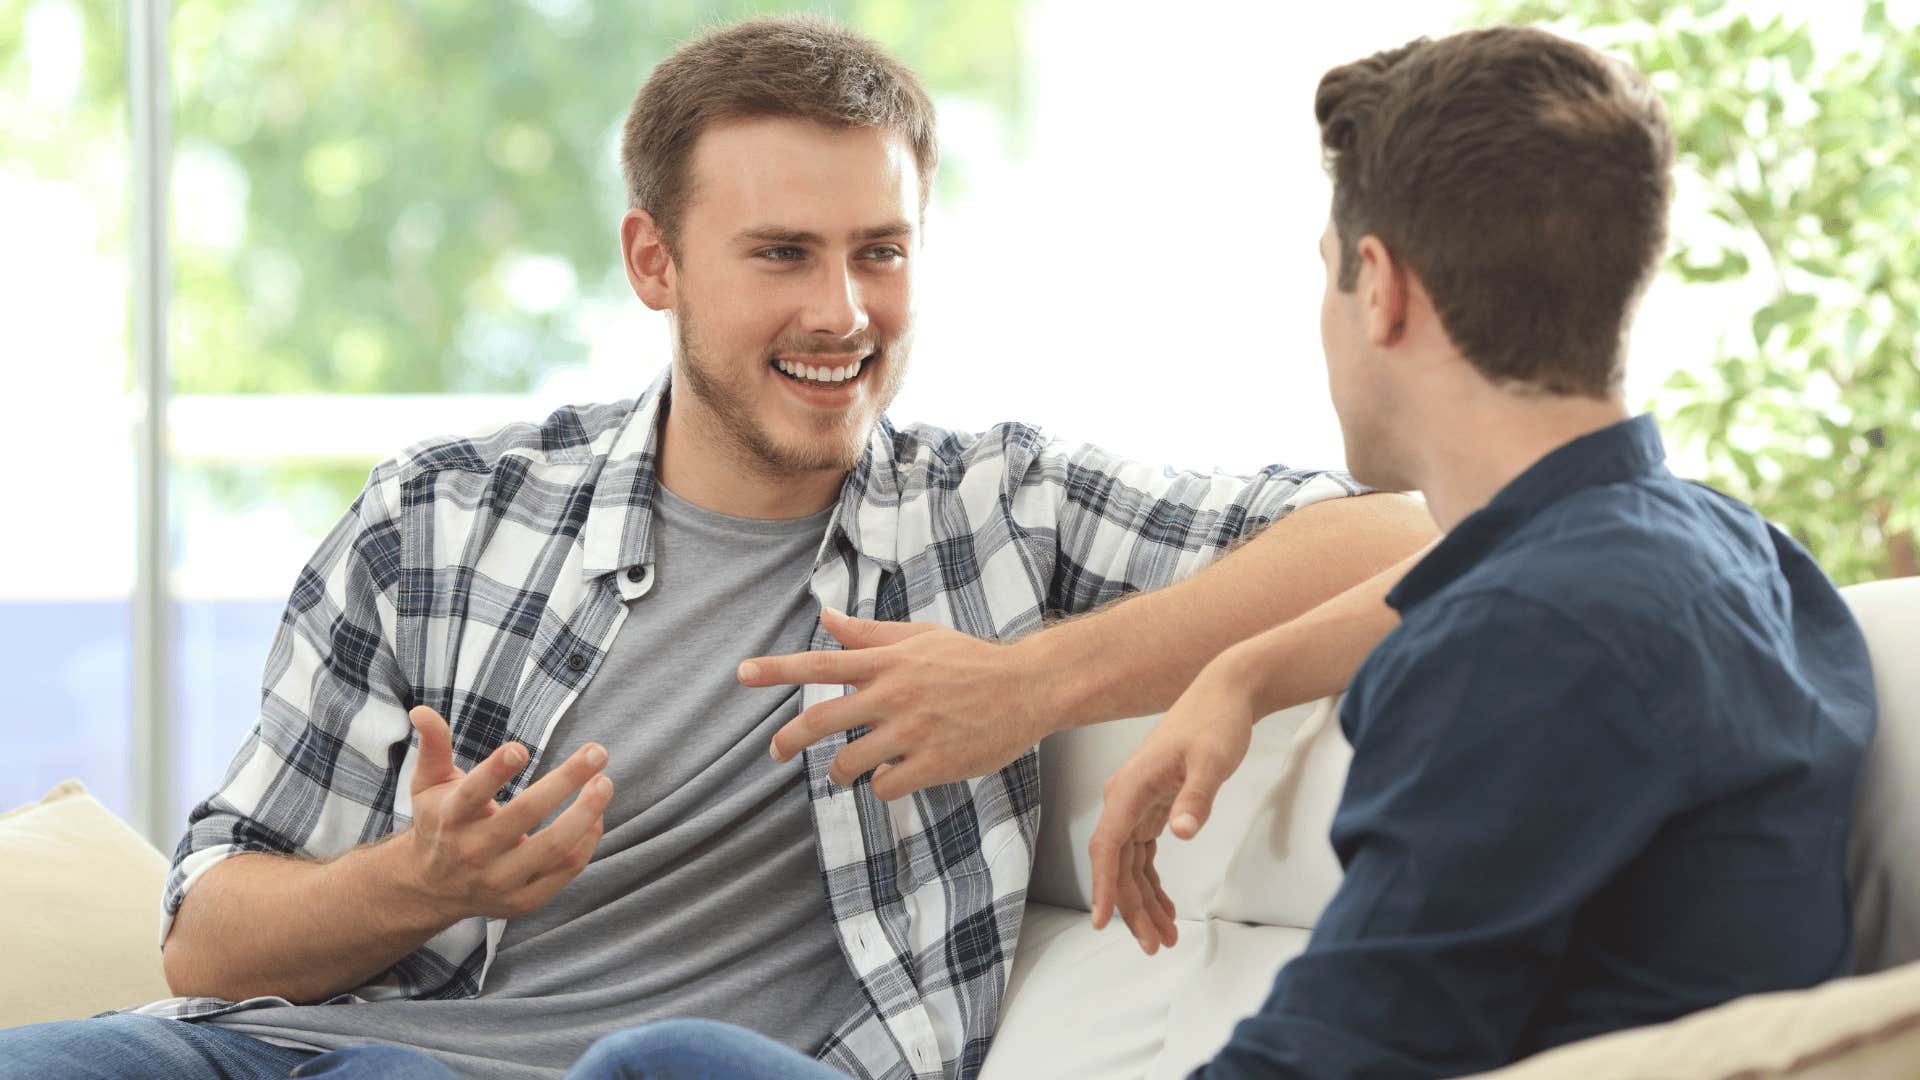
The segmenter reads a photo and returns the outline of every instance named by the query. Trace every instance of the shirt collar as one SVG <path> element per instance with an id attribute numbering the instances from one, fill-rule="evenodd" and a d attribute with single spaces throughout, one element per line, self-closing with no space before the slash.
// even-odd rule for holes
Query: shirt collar
<path id="1" fill-rule="evenodd" d="M 583 529 L 582 576 L 589 579 L 633 567 L 652 565 L 652 513 L 658 490 L 659 442 L 670 396 L 670 365 L 640 397 L 616 434 L 598 476 Z M 848 473 L 819 557 L 832 550 L 837 537 L 843 537 L 859 554 L 897 570 L 897 522 L 900 486 L 894 455 L 895 430 L 884 416 L 874 427 L 858 464 Z"/>
<path id="2" fill-rule="evenodd" d="M 1402 613 L 1458 579 L 1534 517 L 1574 491 L 1644 476 L 1663 468 L 1665 452 L 1658 428 L 1651 414 L 1643 414 L 1571 440 L 1542 457 L 1498 492 L 1487 505 L 1463 519 L 1389 592 L 1386 603 Z"/>

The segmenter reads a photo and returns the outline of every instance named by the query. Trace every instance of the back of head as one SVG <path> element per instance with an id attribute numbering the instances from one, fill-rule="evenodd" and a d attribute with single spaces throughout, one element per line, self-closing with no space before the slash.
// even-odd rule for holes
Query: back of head
<path id="1" fill-rule="evenodd" d="M 1421 279 L 1452 342 L 1487 380 L 1555 394 L 1607 397 L 1621 385 L 1626 327 L 1666 245 L 1673 142 L 1664 108 L 1639 73 L 1586 47 L 1534 29 L 1502 27 L 1412 43 L 1329 71 L 1320 81 L 1315 106 L 1334 192 L 1332 220 L 1340 245 L 1339 286 L 1354 288 L 1360 238 L 1372 234 Z"/>
<path id="2" fill-rule="evenodd" d="M 837 128 L 879 127 L 900 133 L 914 155 L 921 183 L 920 202 L 923 213 L 937 163 L 934 105 L 912 71 L 871 40 L 818 17 L 790 16 L 751 19 L 717 28 L 681 46 L 655 68 L 633 102 L 624 127 L 620 157 L 630 207 L 648 211 L 670 244 L 691 194 L 690 161 L 699 136 L 716 123 L 737 119 L 790 118 Z"/>

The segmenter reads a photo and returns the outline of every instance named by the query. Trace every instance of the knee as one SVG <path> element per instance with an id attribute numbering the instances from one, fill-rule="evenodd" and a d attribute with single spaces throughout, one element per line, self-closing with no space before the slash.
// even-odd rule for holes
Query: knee
<path id="1" fill-rule="evenodd" d="M 87 1019 L 50 1022 L 0 1030 L 0 1080 L 89 1075 L 95 1065 L 108 1072 L 114 1063 L 150 1056 L 153 1041 L 170 1021 L 137 1014 L 115 1014 Z"/>
<path id="2" fill-rule="evenodd" d="M 376 1044 L 349 1047 L 325 1053 L 301 1063 L 288 1075 L 295 1078 L 324 1077 L 330 1080 L 458 1080 L 458 1075 L 422 1051 L 390 1045 Z"/>
<path id="3" fill-rule="evenodd" d="M 576 1065 L 576 1074 L 583 1077 L 634 1080 L 677 1077 L 688 1067 L 706 1059 L 711 1051 L 724 1046 L 741 1034 L 740 1029 L 715 1021 L 696 1019 L 671 1019 L 617 1031 L 596 1041 Z"/>

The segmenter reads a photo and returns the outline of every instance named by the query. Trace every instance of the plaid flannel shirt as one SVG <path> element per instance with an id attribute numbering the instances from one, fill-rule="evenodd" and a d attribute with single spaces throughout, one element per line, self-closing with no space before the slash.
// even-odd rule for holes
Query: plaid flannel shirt
<path id="1" fill-rule="evenodd" d="M 632 599 L 651 585 L 651 529 L 664 375 L 638 400 L 559 410 L 539 425 L 512 425 L 486 438 L 424 442 L 375 468 L 365 490 L 299 576 L 267 662 L 260 714 L 216 793 L 193 809 L 164 891 L 163 941 L 186 894 L 206 870 L 235 855 L 257 851 L 325 860 L 408 827 L 411 780 L 417 748 L 406 710 L 424 702 L 449 719 L 456 765 L 469 769 L 510 738 L 535 750 L 505 795 L 527 785 L 556 721 L 598 669 Z M 1164 586 L 1194 572 L 1241 538 L 1299 506 L 1364 490 L 1342 474 L 1269 468 L 1251 477 L 1172 473 L 1121 460 L 1090 446 L 1060 446 L 1025 424 L 965 434 L 880 421 L 845 485 L 810 578 L 818 601 L 869 619 L 932 621 L 984 639 L 1011 638 L 1131 592 Z M 828 763 L 861 728 L 812 746 L 803 756 L 825 896 L 847 960 L 868 1000 L 819 1050 L 821 1059 L 858 1077 L 974 1077 L 992 1039 L 1022 914 L 1039 814 L 1037 752 L 1030 750 L 1001 772 L 883 803 L 864 778 L 850 789 L 828 782 Z M 472 997 L 480 992 L 505 920 L 474 917 L 455 924 L 339 1002 Z M 172 998 L 137 1009 L 151 1015 L 200 1020 L 280 999 Z M 848 687 L 805 686 L 803 708 L 842 694 Z M 813 649 L 840 647 L 816 628 Z"/>

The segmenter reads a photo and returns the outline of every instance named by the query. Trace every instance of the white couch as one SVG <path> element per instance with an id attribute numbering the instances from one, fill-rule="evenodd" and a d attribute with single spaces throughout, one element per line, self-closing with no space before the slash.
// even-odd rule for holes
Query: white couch
<path id="1" fill-rule="evenodd" d="M 1270 717 L 1259 726 L 1246 763 L 1221 792 L 1209 824 L 1193 843 L 1165 843 L 1158 866 L 1182 916 L 1180 945 L 1145 958 L 1123 927 L 1090 930 L 1087 841 L 1097 820 L 1102 785 L 1153 723 L 1149 717 L 1054 736 L 1042 754 L 1044 816 L 1025 923 L 985 1080 L 1178 1077 L 1216 1052 L 1239 1017 L 1259 1006 L 1278 967 L 1304 947 L 1313 923 L 1340 879 L 1326 836 L 1350 756 L 1329 701 Z M 1504 1080 L 1569 1080 L 1576 1077 L 1920 1077 L 1920 806 L 1920 578 L 1845 590 L 1870 639 L 1882 709 L 1879 734 L 1864 778 L 1851 857 L 1861 969 L 1884 974 L 1834 981 L 1816 992 L 1749 999 L 1670 1025 L 1593 1040 L 1540 1056 L 1501 1074 Z M 45 802 L 0 815 L 0 958 L 0 1027 L 75 1016 L 167 996 L 154 941 L 165 859 L 75 785 L 65 785 Z"/>
<path id="2" fill-rule="evenodd" d="M 1028 907 L 997 1037 L 982 1080 L 1178 1078 L 1214 1054 L 1239 1018 L 1259 1007 L 1280 965 L 1301 950 L 1341 875 L 1326 837 L 1351 755 L 1329 701 L 1272 715 L 1258 726 L 1247 761 L 1222 790 L 1208 824 L 1191 843 L 1163 839 L 1156 865 L 1180 915 L 1180 944 L 1147 958 L 1118 920 L 1103 933 L 1091 930 L 1088 841 L 1099 816 L 1102 785 L 1155 722 L 1147 717 L 1052 736 L 1042 748 L 1042 825 Z M 1909 965 L 1896 979 L 1839 988 L 1899 1013 L 1890 1017 L 1843 1002 L 1839 1011 L 1890 1027 L 1908 1015 L 1920 1026 L 1920 886 L 1920 579 L 1901 579 L 1843 590 L 1868 636 L 1880 699 L 1880 728 L 1860 791 L 1851 863 L 1856 890 L 1857 967 L 1865 973 Z M 1564 1075 L 1734 1076 L 1739 1070 L 1616 1072 L 1604 1064 L 1576 1062 Z M 1775 1055 L 1789 1062 L 1828 1045 L 1835 1031 L 1798 1030 L 1801 1041 Z M 1920 1040 L 1913 1043 L 1909 1077 L 1920 1077 Z M 1793 1011 L 1793 1001 L 1765 1007 Z"/>

